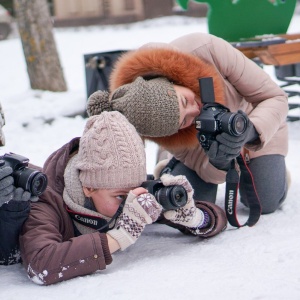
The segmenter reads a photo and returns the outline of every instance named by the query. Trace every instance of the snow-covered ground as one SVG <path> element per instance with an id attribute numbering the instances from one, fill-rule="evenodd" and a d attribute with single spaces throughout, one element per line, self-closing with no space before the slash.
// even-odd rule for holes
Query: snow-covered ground
<path id="1" fill-rule="evenodd" d="M 289 154 L 287 158 L 287 164 L 292 176 L 292 183 L 286 203 L 274 214 L 262 216 L 258 224 L 251 228 L 234 229 L 229 226 L 225 233 L 208 240 L 201 240 L 194 237 L 188 237 L 163 225 L 149 225 L 135 245 L 122 252 L 113 255 L 113 263 L 104 271 L 46 287 L 37 286 L 28 279 L 22 265 L 0 266 L 0 300 L 91 299 L 198 299 L 289 300 L 300 300 L 300 294 L 300 201 L 299 161 L 300 138 L 300 121 L 289 123 L 290 133 Z M 72 118 L 65 116 L 84 111 L 86 102 L 84 54 L 136 48 L 149 41 L 166 42 L 185 34 L 197 31 L 208 32 L 205 18 L 167 17 L 126 25 L 55 29 L 54 35 L 69 90 L 64 93 L 59 93 L 31 90 L 27 73 L 21 43 L 16 33 L 8 39 L 0 42 L 0 101 L 5 111 L 6 123 L 4 130 L 6 137 L 6 146 L 1 149 L 1 153 L 14 152 L 30 158 L 30 162 L 41 165 L 52 152 L 74 137 L 81 135 L 86 120 L 80 116 Z M 152 173 L 155 161 L 156 145 L 147 143 L 147 173 Z M 300 16 L 298 12 L 293 18 L 288 33 L 300 33 Z M 224 203 L 224 185 L 221 185 L 218 194 L 218 204 L 223 207 Z M 239 216 L 241 220 L 247 216 L 246 208 L 239 207 Z M 272 65 L 264 68 L 276 81 Z M 293 113 L 300 116 L 299 109 Z M 300 101 L 298 96 L 293 101 Z"/>

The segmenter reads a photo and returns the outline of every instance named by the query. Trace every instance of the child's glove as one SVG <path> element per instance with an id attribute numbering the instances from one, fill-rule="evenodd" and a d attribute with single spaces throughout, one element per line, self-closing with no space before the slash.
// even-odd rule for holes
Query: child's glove
<path id="1" fill-rule="evenodd" d="M 180 224 L 187 227 L 194 228 L 205 226 L 204 222 L 208 222 L 208 220 L 205 220 L 205 216 L 201 210 L 196 207 L 194 202 L 193 195 L 194 191 L 191 185 L 185 176 L 181 175 L 175 176 L 168 174 L 164 174 L 160 179 L 165 186 L 176 185 L 180 185 L 184 187 L 187 192 L 188 198 L 186 205 L 180 208 L 175 210 L 171 210 L 164 212 L 164 217 L 174 223 Z"/>
<path id="2" fill-rule="evenodd" d="M 122 251 L 126 249 L 130 245 L 134 244 L 141 234 L 147 224 L 150 224 L 156 221 L 160 214 L 162 210 L 161 206 L 156 200 L 154 196 L 149 193 L 145 193 L 137 196 L 130 191 L 125 203 L 123 211 L 119 217 L 116 222 L 115 228 L 107 232 L 107 234 L 117 241 Z"/>

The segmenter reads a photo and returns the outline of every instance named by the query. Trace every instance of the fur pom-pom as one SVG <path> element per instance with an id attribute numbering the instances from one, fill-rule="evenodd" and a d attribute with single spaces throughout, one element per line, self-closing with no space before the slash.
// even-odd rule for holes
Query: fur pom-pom
<path id="1" fill-rule="evenodd" d="M 109 92 L 107 91 L 100 91 L 100 90 L 95 92 L 88 98 L 87 107 L 87 112 L 89 116 L 97 115 L 104 111 L 112 111 L 111 102 L 110 104 L 109 97 Z"/>

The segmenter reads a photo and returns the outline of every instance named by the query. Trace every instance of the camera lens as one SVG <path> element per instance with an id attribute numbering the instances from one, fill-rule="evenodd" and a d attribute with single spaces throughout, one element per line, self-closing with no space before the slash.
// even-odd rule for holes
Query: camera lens
<path id="1" fill-rule="evenodd" d="M 42 194 L 45 190 L 47 186 L 47 179 L 46 175 L 41 172 L 29 168 L 25 168 L 23 169 L 18 171 L 14 174 L 15 176 L 15 182 L 16 186 L 21 187 L 25 190 L 30 192 L 33 196 L 38 196 Z"/>
<path id="2" fill-rule="evenodd" d="M 172 187 L 170 192 L 171 196 L 172 202 L 173 205 L 178 208 L 184 206 L 187 202 L 187 194 L 185 189 L 181 186 L 176 186 Z"/>
<path id="3" fill-rule="evenodd" d="M 235 134 L 235 135 L 239 135 L 243 134 L 246 130 L 247 126 L 247 120 L 243 115 L 239 114 L 234 114 L 234 115 L 231 122 L 231 126 L 232 130 Z"/>
<path id="4" fill-rule="evenodd" d="M 186 190 L 181 186 L 177 185 L 175 186 L 170 186 L 164 187 L 158 190 L 155 196 L 158 201 L 163 207 L 166 210 L 172 210 L 177 209 L 183 206 L 187 203 L 187 195 Z"/>
<path id="5" fill-rule="evenodd" d="M 30 182 L 30 190 L 33 195 L 37 196 L 42 194 L 45 190 L 47 186 L 47 179 L 46 175 L 40 172 L 37 172 L 33 177 L 31 181 Z"/>
<path id="6" fill-rule="evenodd" d="M 245 131 L 248 123 L 246 118 L 241 114 L 237 113 L 231 113 L 230 112 L 222 114 L 221 119 L 221 126 L 223 131 L 229 134 L 234 136 L 238 136 L 242 135 Z"/>

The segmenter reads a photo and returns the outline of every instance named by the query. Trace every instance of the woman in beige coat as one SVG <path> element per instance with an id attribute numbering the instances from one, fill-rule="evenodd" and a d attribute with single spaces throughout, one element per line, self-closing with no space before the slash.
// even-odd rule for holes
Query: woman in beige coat
<path id="1" fill-rule="evenodd" d="M 136 128 L 141 136 L 158 144 L 175 157 L 168 166 L 172 174 L 186 174 L 196 191 L 195 197 L 199 199 L 214 202 L 216 197 L 217 185 L 224 182 L 232 161 L 242 152 L 253 175 L 256 190 L 262 206 L 262 213 L 273 213 L 286 198 L 287 185 L 285 159 L 288 149 L 288 132 L 286 120 L 288 109 L 287 95 L 261 68 L 224 40 L 208 34 L 200 33 L 193 33 L 177 39 L 168 44 L 160 43 L 150 43 L 135 51 L 131 51 L 122 55 L 116 64 L 110 78 L 110 93 L 99 91 L 90 96 L 87 109 L 90 115 L 98 114 L 105 110 L 117 110 L 123 113 Z M 232 112 L 240 112 L 248 121 L 248 127 L 244 134 L 238 137 L 219 131 L 209 149 L 204 149 L 198 141 L 194 120 L 199 114 L 203 105 L 200 93 L 198 78 L 213 77 L 215 101 L 227 107 Z M 243 172 L 241 172 L 240 183 L 241 201 L 248 206 L 247 196 Z"/>

